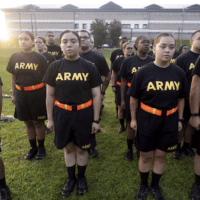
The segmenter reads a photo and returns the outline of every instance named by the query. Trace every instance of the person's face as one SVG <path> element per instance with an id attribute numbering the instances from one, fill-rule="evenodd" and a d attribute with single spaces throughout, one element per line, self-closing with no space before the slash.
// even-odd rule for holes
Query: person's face
<path id="1" fill-rule="evenodd" d="M 197 32 L 190 41 L 192 48 L 193 49 L 199 51 L 200 49 L 200 32 Z"/>
<path id="2" fill-rule="evenodd" d="M 81 44 L 81 49 L 89 49 L 90 45 L 90 38 L 87 32 L 79 32 L 79 36 L 81 41 L 81 43 L 80 46 Z"/>
<path id="3" fill-rule="evenodd" d="M 143 38 L 139 40 L 138 44 L 136 44 L 137 50 L 138 51 L 142 52 L 143 53 L 147 53 L 149 51 L 150 47 L 150 41 L 148 37 L 143 37 Z"/>
<path id="4" fill-rule="evenodd" d="M 70 33 L 66 33 L 62 36 L 61 41 L 61 45 L 60 43 L 61 49 L 62 50 L 64 54 L 66 59 L 71 60 L 76 60 L 79 56 L 80 47 L 78 38 L 73 33 L 69 32 Z"/>
<path id="5" fill-rule="evenodd" d="M 46 36 L 46 38 L 47 44 L 52 45 L 56 44 L 55 43 L 55 37 L 53 33 L 48 33 Z"/>
<path id="6" fill-rule="evenodd" d="M 187 53 L 189 50 L 188 46 L 183 46 L 181 53 L 182 54 Z"/>
<path id="7" fill-rule="evenodd" d="M 128 43 L 124 49 L 124 56 L 127 57 L 131 56 L 133 52 L 133 45 L 129 44 Z"/>
<path id="8" fill-rule="evenodd" d="M 45 46 L 46 46 L 42 39 L 40 38 L 36 38 L 35 41 L 35 49 L 36 47 L 37 51 L 41 51 L 45 50 Z"/>
<path id="9" fill-rule="evenodd" d="M 92 36 L 90 39 L 90 49 L 92 50 L 94 47 L 94 38 Z"/>
<path id="10" fill-rule="evenodd" d="M 31 50 L 33 48 L 34 42 L 29 35 L 25 33 L 21 33 L 19 36 L 19 45 L 22 49 L 22 50 L 26 52 Z"/>
<path id="11" fill-rule="evenodd" d="M 155 56 L 155 60 L 157 60 L 159 62 L 170 62 L 170 61 L 174 54 L 175 50 L 175 42 L 174 38 L 173 38 L 170 36 L 164 36 L 162 37 L 161 37 L 159 42 L 155 45 L 153 49 Z"/>

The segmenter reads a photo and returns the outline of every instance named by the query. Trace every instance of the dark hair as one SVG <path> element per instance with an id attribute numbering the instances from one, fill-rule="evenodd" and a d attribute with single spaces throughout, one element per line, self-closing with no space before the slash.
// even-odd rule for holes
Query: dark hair
<path id="1" fill-rule="evenodd" d="M 89 38 L 91 37 L 90 33 L 88 31 L 84 30 L 80 30 L 79 33 L 82 32 L 84 32 L 88 34 Z"/>
<path id="2" fill-rule="evenodd" d="M 21 31 L 19 35 L 21 35 L 23 33 L 27 34 L 31 39 L 33 41 L 34 41 L 34 37 L 32 33 L 28 31 L 22 31 L 22 33 Z"/>
<path id="3" fill-rule="evenodd" d="M 193 37 L 194 37 L 196 33 L 200 32 L 200 30 L 195 31 L 191 36 L 191 39 L 193 39 Z"/>
<path id="4" fill-rule="evenodd" d="M 141 39 L 146 37 L 147 39 L 147 36 L 143 35 L 141 35 L 136 38 L 134 46 L 135 50 L 137 50 L 136 44 L 138 44 Z"/>
<path id="5" fill-rule="evenodd" d="M 59 40 L 60 38 L 60 42 L 61 44 L 61 40 L 64 34 L 66 33 L 70 33 L 74 34 L 77 38 L 79 42 L 80 45 L 81 40 L 80 42 L 80 38 L 77 32 L 68 30 L 65 31 L 60 34 Z"/>
<path id="6" fill-rule="evenodd" d="M 44 44 L 46 44 L 46 40 L 42 37 L 38 36 L 34 39 L 37 39 L 38 38 L 42 40 Z"/>
<path id="7" fill-rule="evenodd" d="M 54 34 L 53 33 L 52 31 L 48 31 L 45 36 L 46 38 L 49 33 L 50 33 Z"/>
<path id="8" fill-rule="evenodd" d="M 158 37 L 157 35 L 153 42 L 153 46 L 154 48 L 157 44 L 158 43 L 159 43 L 161 38 L 164 37 L 172 37 L 174 40 L 176 45 L 176 41 L 173 35 L 169 33 L 161 33 L 163 34 L 159 34 Z"/>
<path id="9" fill-rule="evenodd" d="M 180 46 L 178 51 L 181 53 L 184 46 L 188 46 L 185 44 L 184 44 Z"/>

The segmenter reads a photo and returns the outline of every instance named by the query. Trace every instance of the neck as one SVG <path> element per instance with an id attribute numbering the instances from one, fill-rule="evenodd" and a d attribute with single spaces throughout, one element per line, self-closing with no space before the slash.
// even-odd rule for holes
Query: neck
<path id="1" fill-rule="evenodd" d="M 45 53 L 44 49 L 40 50 L 37 51 L 41 54 Z"/>
<path id="2" fill-rule="evenodd" d="M 146 59 L 147 57 L 146 51 L 145 53 L 138 51 L 137 53 L 138 57 L 140 57 L 142 59 Z"/>
<path id="3" fill-rule="evenodd" d="M 170 63 L 170 61 L 166 61 L 166 62 L 156 60 L 155 59 L 154 64 L 159 67 L 164 68 L 168 67 Z"/>
<path id="4" fill-rule="evenodd" d="M 77 55 L 72 57 L 65 55 L 65 59 L 69 61 L 74 61 L 76 60 L 81 56 Z"/>
<path id="5" fill-rule="evenodd" d="M 54 46 L 56 44 L 54 43 L 52 44 L 46 44 L 49 46 Z"/>
<path id="6" fill-rule="evenodd" d="M 33 52 L 32 47 L 31 49 L 25 50 L 22 51 L 25 53 L 29 53 Z"/>
<path id="7" fill-rule="evenodd" d="M 81 48 L 81 52 L 80 50 L 81 53 L 86 53 L 90 51 L 90 48 Z"/>
<path id="8" fill-rule="evenodd" d="M 193 45 L 191 48 L 191 51 L 197 54 L 200 54 L 200 49 L 197 49 L 193 48 Z"/>

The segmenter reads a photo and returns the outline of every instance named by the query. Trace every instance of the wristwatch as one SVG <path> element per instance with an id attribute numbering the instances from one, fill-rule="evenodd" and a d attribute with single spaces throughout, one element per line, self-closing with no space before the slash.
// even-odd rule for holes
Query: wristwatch
<path id="1" fill-rule="evenodd" d="M 100 121 L 101 120 L 93 120 L 93 122 L 97 123 L 98 125 Z"/>

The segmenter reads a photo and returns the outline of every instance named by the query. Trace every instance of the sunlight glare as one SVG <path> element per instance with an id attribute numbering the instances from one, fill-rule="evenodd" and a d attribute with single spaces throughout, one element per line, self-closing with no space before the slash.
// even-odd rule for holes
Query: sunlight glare
<path id="1" fill-rule="evenodd" d="M 9 36 L 6 24 L 4 13 L 1 11 L 0 12 L 0 28 L 1 26 L 0 40 L 7 41 L 9 40 Z"/>

